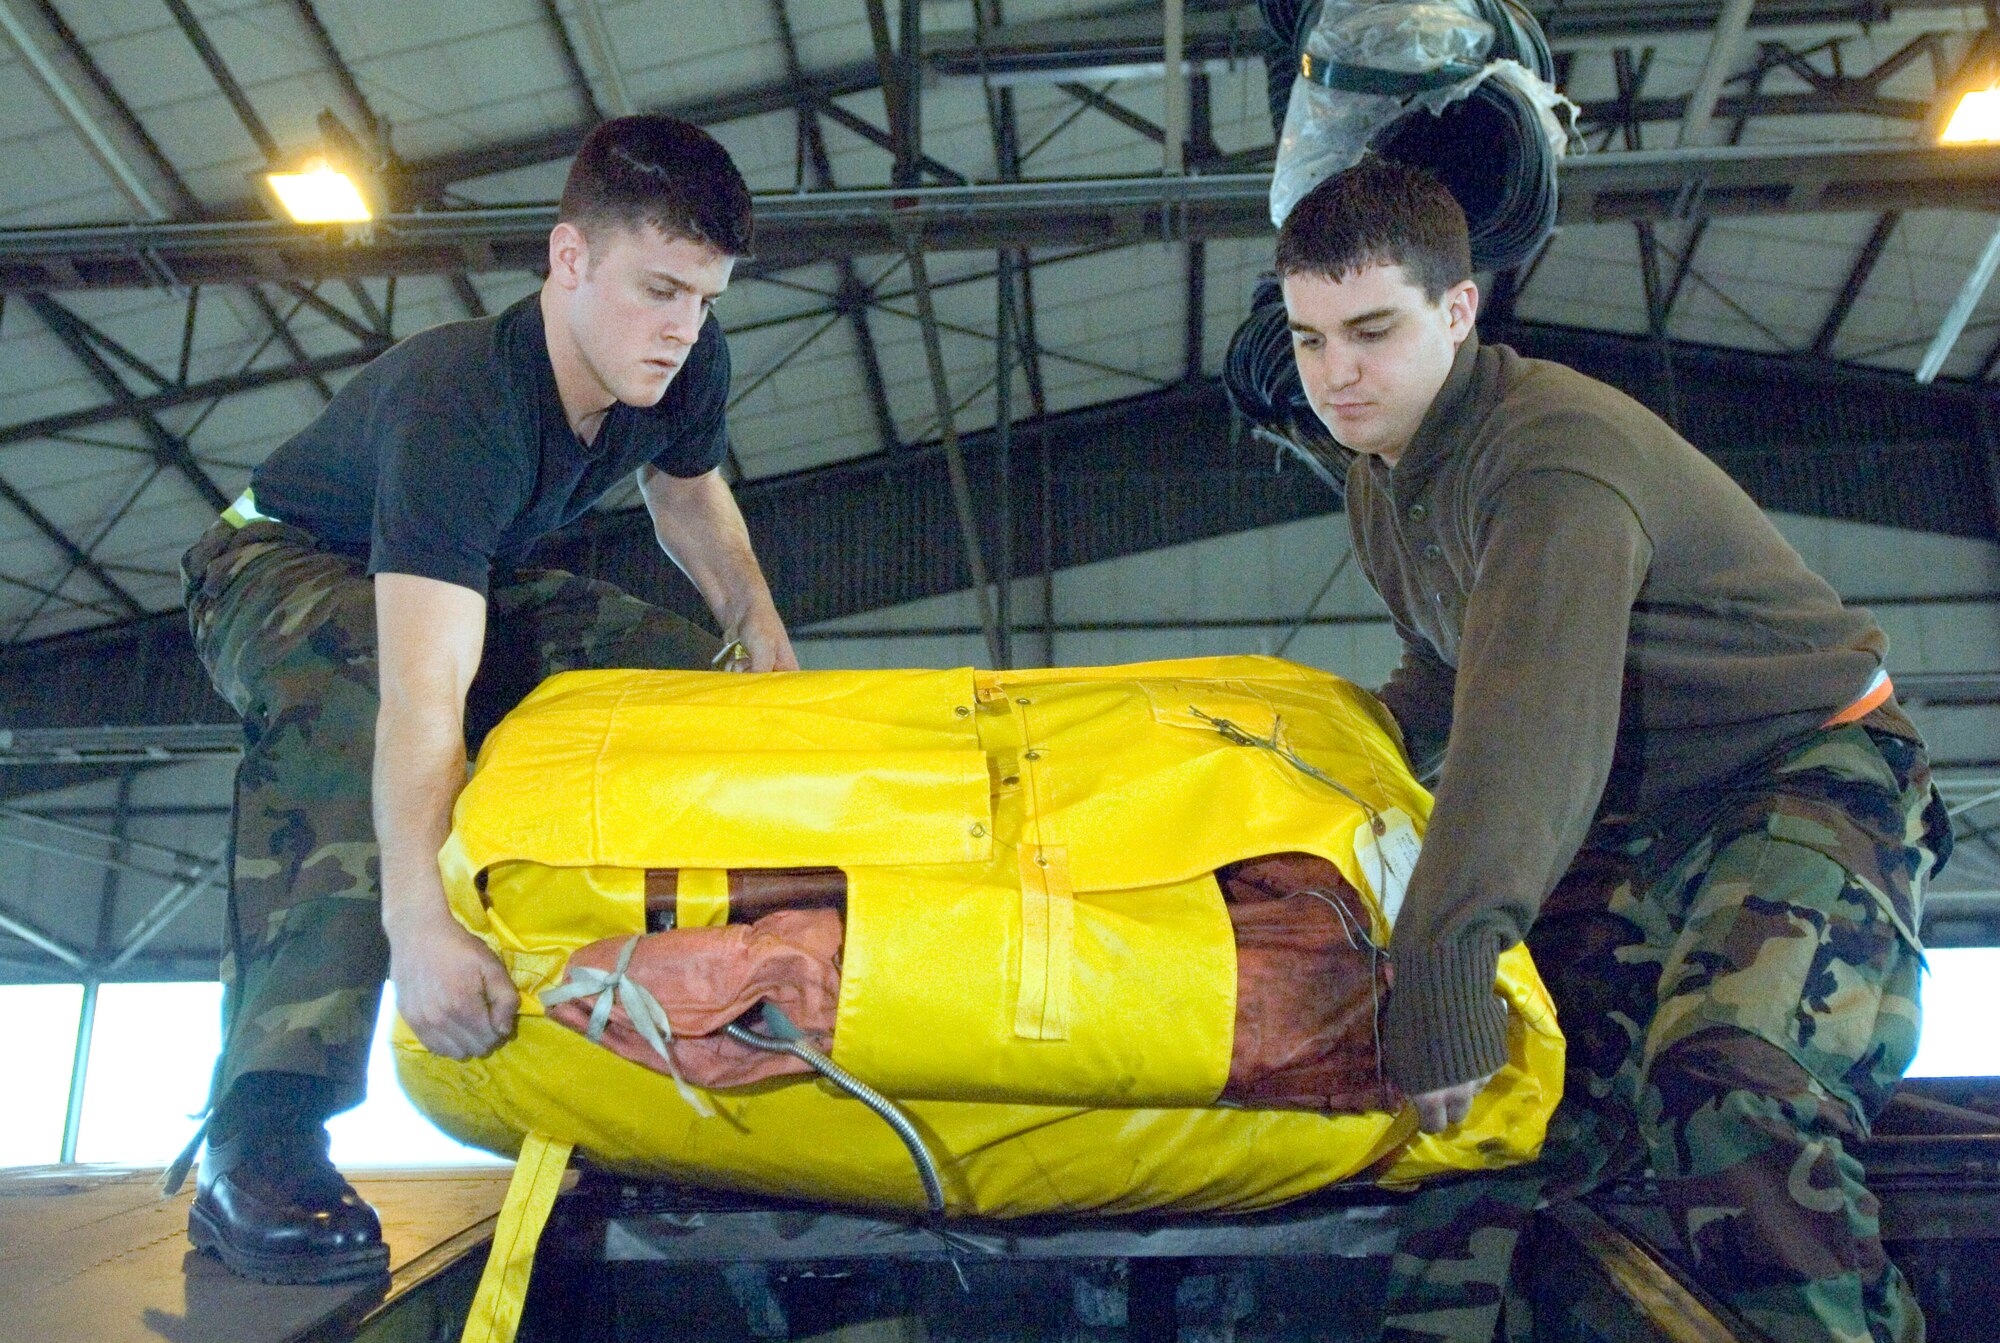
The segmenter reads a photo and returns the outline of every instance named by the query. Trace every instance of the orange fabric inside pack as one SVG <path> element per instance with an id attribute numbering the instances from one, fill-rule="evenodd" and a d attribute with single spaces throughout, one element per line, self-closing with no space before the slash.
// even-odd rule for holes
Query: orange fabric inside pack
<path id="1" fill-rule="evenodd" d="M 1330 862 L 1305 854 L 1281 854 L 1232 864 L 1216 872 L 1238 945 L 1235 1029 L 1228 1083 L 1219 1101 L 1252 1109 L 1294 1109 L 1338 1113 L 1395 1110 L 1402 1099 L 1380 1072 L 1375 1020 L 1388 986 L 1388 961 L 1369 939 L 1367 909 Z M 737 1043 L 722 1028 L 769 1000 L 778 1006 L 820 1051 L 830 1051 L 839 999 L 843 888 L 836 874 L 813 869 L 789 879 L 802 908 L 782 908 L 787 873 L 731 874 L 732 894 L 753 884 L 762 896 L 752 907 L 774 911 L 720 927 L 674 928 L 641 936 L 626 973 L 656 996 L 672 1024 L 673 1065 L 688 1083 L 711 1090 L 810 1071 L 801 1060 Z M 602 1042 L 618 1054 L 664 1074 L 669 1069 L 618 1005 L 611 1011 Z M 576 951 L 570 964 L 609 972 L 627 941 L 614 937 Z M 577 1031 L 586 1030 L 593 1006 L 574 999 L 549 1008 L 549 1017 Z M 673 875 L 648 873 L 649 906 L 672 908 Z"/>

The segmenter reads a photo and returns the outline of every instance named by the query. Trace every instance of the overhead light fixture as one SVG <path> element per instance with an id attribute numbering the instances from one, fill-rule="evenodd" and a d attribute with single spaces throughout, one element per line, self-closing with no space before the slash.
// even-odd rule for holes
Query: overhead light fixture
<path id="1" fill-rule="evenodd" d="M 318 115 L 319 142 L 296 159 L 281 160 L 251 175 L 275 214 L 302 225 L 342 225 L 350 241 L 370 241 L 373 220 L 387 212 L 383 163 L 384 155 L 370 143 L 365 146 L 329 108 Z"/>
<path id="2" fill-rule="evenodd" d="M 314 158 L 297 171 L 266 173 L 265 180 L 283 208 L 293 221 L 302 224 L 352 224 L 369 222 L 373 215 L 356 180 L 321 158 Z"/>
<path id="3" fill-rule="evenodd" d="M 1967 92 L 1962 98 L 1939 137 L 1940 144 L 1967 144 L 2000 142 L 2000 87 Z"/>

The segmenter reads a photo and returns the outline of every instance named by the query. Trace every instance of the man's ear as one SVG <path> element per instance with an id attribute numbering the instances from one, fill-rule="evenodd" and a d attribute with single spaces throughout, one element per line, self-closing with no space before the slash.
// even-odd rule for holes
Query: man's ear
<path id="1" fill-rule="evenodd" d="M 1462 342 L 1472 331 L 1476 322 L 1480 298 L 1479 292 L 1474 281 L 1468 279 L 1447 292 L 1445 298 L 1448 326 L 1454 346 Z"/>
<path id="2" fill-rule="evenodd" d="M 551 278 L 562 288 L 573 289 L 581 282 L 588 268 L 588 239 L 574 223 L 564 221 L 557 224 L 551 232 L 549 240 L 549 269 Z"/>

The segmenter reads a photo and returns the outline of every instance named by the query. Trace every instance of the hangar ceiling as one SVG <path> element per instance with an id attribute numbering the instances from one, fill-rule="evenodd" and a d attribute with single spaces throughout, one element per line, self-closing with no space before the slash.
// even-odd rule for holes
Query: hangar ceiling
<path id="1" fill-rule="evenodd" d="M 602 116 L 665 109 L 707 125 L 735 154 L 758 194 L 759 250 L 720 307 L 736 364 L 730 461 L 784 608 L 796 623 L 830 619 L 1045 566 L 1069 566 L 1327 512 L 1338 501 L 1232 426 L 1214 375 L 1270 246 L 1263 194 L 1272 151 L 1261 21 L 1254 3 L 1186 0 L 1182 93 L 1166 96 L 1164 6 L 1100 0 L 506 0 L 412 7 L 379 0 L 0 0 L 0 709 L 11 732 L 0 759 L 12 813 L 49 786 L 109 778 L 123 804 L 90 817 L 0 818 L 0 842 L 114 857 L 150 824 L 179 836 L 123 879 L 0 897 L 1 954 L 63 974 L 105 964 L 150 928 L 213 900 L 211 843 L 228 738 L 179 636 L 177 555 L 273 446 L 308 420 L 355 367 L 412 330 L 501 307 L 532 290 L 566 157 Z M 2000 293 L 1979 299 L 1935 383 L 1909 377 L 1991 241 L 2000 204 L 2000 146 L 1938 147 L 1935 134 L 1958 93 L 2000 75 L 2000 41 L 1986 11 L 1964 4 L 1590 0 L 1537 5 L 1589 147 L 1562 167 L 1561 231 L 1532 263 L 1486 281 L 1488 333 L 1593 370 L 1672 417 L 1771 508 L 1993 541 Z M 251 175 L 318 145 L 327 111 L 378 159 L 390 213 L 363 234 L 278 224 L 258 204 Z M 583 567 L 637 570 L 649 545 L 624 491 L 559 546 Z M 1968 667 L 1932 692 L 1973 707 L 2000 702 L 2000 667 Z M 130 954 L 117 973 L 179 973 L 200 957 L 170 936 Z M 1003 602 L 981 623 L 989 650 L 1007 650 Z M 1966 757 L 1967 801 L 1997 762 Z"/>

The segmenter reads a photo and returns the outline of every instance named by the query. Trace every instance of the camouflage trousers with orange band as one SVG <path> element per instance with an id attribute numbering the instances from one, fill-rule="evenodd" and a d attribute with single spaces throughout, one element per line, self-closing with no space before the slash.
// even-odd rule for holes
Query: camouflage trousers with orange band
<path id="1" fill-rule="evenodd" d="M 216 1104 L 245 1072 L 283 1072 L 330 1079 L 339 1109 L 361 1100 L 372 1033 L 387 965 L 370 797 L 378 691 L 373 584 L 360 560 L 320 547 L 307 532 L 261 519 L 238 527 L 219 521 L 185 554 L 183 572 L 194 644 L 218 691 L 245 719 L 245 749 L 235 780 L 231 881 L 223 960 L 223 1046 L 209 1099 Z M 708 668 L 721 643 L 716 637 L 609 584 L 554 570 L 521 570 L 489 592 L 486 642 L 467 708 L 468 746 L 543 678 L 560 671 L 596 667 Z"/>
<path id="2" fill-rule="evenodd" d="M 1528 1310 L 1508 1289 L 1515 1246 L 1536 1206 L 1648 1170 L 1655 1177 L 1694 1277 L 1776 1343 L 1916 1343 L 1925 1326 L 1907 1283 L 1882 1251 L 1877 1206 L 1850 1147 L 1865 1137 L 1917 1049 L 1921 952 L 1916 939 L 1924 883 L 1949 856 L 1950 828 L 1920 745 L 1857 724 L 1827 729 L 1727 791 L 1646 825 L 1604 820 L 1535 922 L 1527 942 L 1556 1003 L 1569 1046 L 1565 1092 L 1540 1159 L 1523 1168 L 1427 1186 L 1409 1203 L 1387 1288 L 1384 1337 L 1394 1343 L 1489 1343 L 1504 1315 L 1508 1339 L 1527 1337 Z"/>

